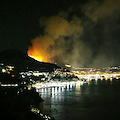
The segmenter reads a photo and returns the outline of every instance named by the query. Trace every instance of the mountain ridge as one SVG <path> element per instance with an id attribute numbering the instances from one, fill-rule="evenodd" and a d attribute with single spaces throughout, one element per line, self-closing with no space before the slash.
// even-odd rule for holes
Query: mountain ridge
<path id="1" fill-rule="evenodd" d="M 0 52 L 0 63 L 3 63 L 7 65 L 11 65 L 15 66 L 18 70 L 22 71 L 23 70 L 29 70 L 27 69 L 32 70 L 46 71 L 50 72 L 57 68 L 61 68 L 55 64 L 52 63 L 40 62 L 28 56 L 26 52 L 26 54 L 21 52 L 21 51 L 15 49 L 11 49 L 9 50 L 5 50 Z"/>

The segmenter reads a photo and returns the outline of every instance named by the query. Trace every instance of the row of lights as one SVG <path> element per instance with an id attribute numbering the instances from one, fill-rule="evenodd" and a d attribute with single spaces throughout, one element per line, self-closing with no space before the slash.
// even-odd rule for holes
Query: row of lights
<path id="1" fill-rule="evenodd" d="M 35 114 L 39 115 L 45 120 L 51 120 L 51 117 L 46 115 L 42 114 L 39 109 L 33 107 L 31 110 L 31 112 L 35 113 Z"/>

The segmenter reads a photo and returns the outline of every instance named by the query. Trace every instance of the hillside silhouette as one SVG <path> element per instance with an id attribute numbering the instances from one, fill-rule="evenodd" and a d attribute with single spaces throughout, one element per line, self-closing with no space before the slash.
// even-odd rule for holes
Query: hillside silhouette
<path id="1" fill-rule="evenodd" d="M 7 50 L 0 52 L 0 63 L 4 63 L 5 65 L 9 65 L 16 66 L 14 67 L 20 71 L 35 70 L 44 71 L 42 72 L 46 71 L 50 72 L 57 68 L 58 68 L 60 67 L 52 63 L 41 62 L 37 61 L 34 59 L 28 56 L 26 52 L 26 54 L 21 52 L 21 51 L 14 49 L 9 49 L 11 50 Z"/>

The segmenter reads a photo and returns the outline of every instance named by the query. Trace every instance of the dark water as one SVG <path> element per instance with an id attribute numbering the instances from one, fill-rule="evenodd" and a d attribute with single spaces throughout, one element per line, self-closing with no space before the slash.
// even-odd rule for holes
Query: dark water
<path id="1" fill-rule="evenodd" d="M 103 80 L 99 80 L 97 81 L 93 81 L 89 83 L 81 85 L 79 84 L 75 84 L 67 85 L 66 88 L 45 88 L 40 90 L 41 97 L 45 100 L 45 107 L 43 112 L 55 118 L 55 120 L 119 120 L 120 118 L 120 80 L 112 80 L 114 81 L 106 80 L 108 81 Z"/>

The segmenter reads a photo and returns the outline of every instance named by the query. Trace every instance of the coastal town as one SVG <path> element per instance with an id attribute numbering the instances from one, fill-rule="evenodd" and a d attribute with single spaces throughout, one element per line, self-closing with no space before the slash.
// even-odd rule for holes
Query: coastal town
<path id="1" fill-rule="evenodd" d="M 39 119 L 44 120 L 53 120 L 55 119 L 41 112 L 44 107 L 44 101 L 41 97 L 39 93 L 39 89 L 44 88 L 65 89 L 73 87 L 73 83 L 77 87 L 78 87 L 84 84 L 88 84 L 90 81 L 105 80 L 113 81 L 115 78 L 116 80 L 120 78 L 120 66 L 112 67 L 108 67 L 100 69 L 86 68 L 73 68 L 75 69 L 70 71 L 67 67 L 65 68 L 59 68 L 55 69 L 52 71 L 47 71 L 29 70 L 29 67 L 26 68 L 26 71 L 18 71 L 16 70 L 16 66 L 11 65 L 7 65 L 3 63 L 0 63 L 0 81 L 1 99 L 1 103 L 5 105 L 1 107 L 3 108 L 2 112 L 4 116 L 7 107 L 9 103 L 10 104 L 9 106 L 13 112 L 8 116 L 11 116 L 18 119 L 23 113 L 24 118 L 26 118 L 30 115 L 31 116 L 30 120 L 35 117 L 34 115 L 40 116 L 35 120 Z M 17 114 L 17 112 L 21 112 L 21 115 Z M 24 115 L 24 113 L 28 114 L 29 115 Z M 7 101 L 9 97 L 10 97 L 9 101 Z"/>
<path id="2" fill-rule="evenodd" d="M 26 83 L 27 83 L 29 87 L 37 87 L 39 83 L 39 87 L 52 87 L 52 85 L 53 85 L 54 87 L 56 82 L 56 86 L 64 86 L 65 82 L 72 82 L 70 81 L 79 82 L 84 82 L 94 80 L 99 80 L 97 79 L 104 80 L 108 80 L 112 81 L 114 79 L 119 79 L 120 77 L 120 66 L 110 67 L 106 67 L 101 69 L 89 68 L 75 68 L 72 70 L 71 71 L 66 68 L 58 68 L 51 72 L 47 71 L 40 71 L 36 70 L 36 71 L 29 70 L 29 68 L 28 67 L 26 71 L 17 71 L 15 70 L 15 66 L 5 65 L 2 63 L 1 62 L 0 67 L 1 74 L 5 74 L 11 76 L 13 78 L 17 76 L 18 78 L 23 80 L 25 84 Z M 17 82 L 16 84 L 8 83 L 10 84 L 2 84 L 5 82 L 0 81 L 0 85 L 3 86 L 18 86 Z M 54 84 L 52 84 L 53 82 Z"/>

